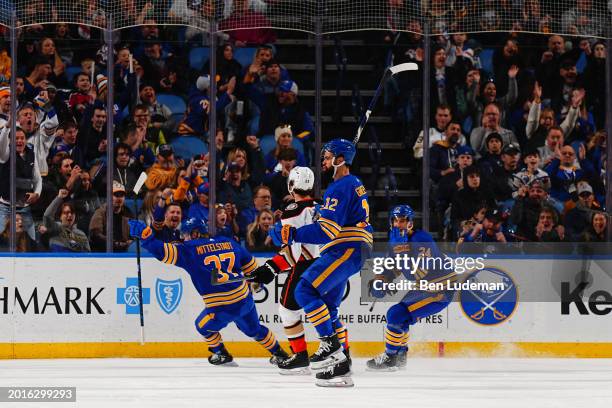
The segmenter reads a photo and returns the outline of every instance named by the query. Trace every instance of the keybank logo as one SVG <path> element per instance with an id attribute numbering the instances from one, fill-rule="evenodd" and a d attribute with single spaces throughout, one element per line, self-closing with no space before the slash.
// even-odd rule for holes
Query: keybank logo
<path id="1" fill-rule="evenodd" d="M 126 314 L 139 314 L 139 297 L 138 278 L 126 278 L 126 284 L 124 288 L 117 288 L 117 295 L 116 304 L 125 304 L 125 310 Z M 143 304 L 150 304 L 150 288 L 143 288 L 142 296 Z"/>
<path id="2" fill-rule="evenodd" d="M 604 290 L 597 290 L 590 294 L 586 306 L 583 300 L 583 294 L 589 283 L 587 282 L 581 282 L 572 291 L 571 289 L 570 282 L 561 282 L 561 315 L 570 315 L 570 308 L 571 304 L 575 304 L 577 310 L 580 315 L 587 315 L 591 314 L 598 315 L 606 315 L 612 312 L 612 294 Z"/>

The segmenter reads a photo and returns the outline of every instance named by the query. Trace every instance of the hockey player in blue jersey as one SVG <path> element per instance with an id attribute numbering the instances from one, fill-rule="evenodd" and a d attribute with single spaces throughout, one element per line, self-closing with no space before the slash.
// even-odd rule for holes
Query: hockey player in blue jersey
<path id="1" fill-rule="evenodd" d="M 385 351 L 374 359 L 367 361 L 367 371 L 393 371 L 405 367 L 408 348 L 409 328 L 422 318 L 439 312 L 448 306 L 453 296 L 453 291 L 440 291 L 436 292 L 413 290 L 408 292 L 400 302 L 390 307 L 386 314 L 387 324 L 385 330 Z M 430 234 L 422 230 L 414 230 L 414 212 L 409 205 L 400 205 L 393 208 L 390 215 L 390 231 L 389 242 L 391 255 L 406 253 L 411 257 L 436 258 L 441 259 L 445 257 L 438 248 Z M 407 270 L 398 271 L 407 279 L 418 281 L 425 278 L 429 283 L 452 281 L 457 280 L 458 276 L 453 270 L 447 270 L 442 267 L 427 269 L 421 268 L 415 271 Z M 371 283 L 371 294 L 378 298 L 384 297 L 386 293 L 374 284 L 375 279 L 390 282 L 397 276 L 393 271 L 387 271 L 375 278 Z"/>
<path id="2" fill-rule="evenodd" d="M 142 246 L 161 262 L 180 267 L 188 272 L 194 286 L 204 301 L 205 308 L 195 321 L 195 328 L 204 338 L 212 354 L 208 359 L 212 365 L 235 365 L 233 358 L 225 348 L 220 331 L 233 321 L 241 332 L 255 340 L 271 353 L 271 363 L 276 364 L 289 356 L 280 346 L 273 333 L 259 322 L 259 318 L 250 289 L 246 281 L 235 282 L 257 268 L 255 258 L 245 249 L 232 239 L 224 237 L 209 238 L 206 223 L 192 218 L 185 222 L 187 227 L 183 228 L 187 241 L 183 243 L 165 243 L 155 238 L 153 231 L 142 222 L 135 220 L 129 220 L 130 234 L 141 239 Z M 213 273 L 217 273 L 217 281 L 221 285 L 213 285 L 211 277 Z"/>
<path id="3" fill-rule="evenodd" d="M 318 350 L 310 357 L 311 369 L 324 371 L 317 373 L 317 385 L 326 386 L 352 386 L 353 382 L 350 378 L 350 360 L 346 357 L 335 326 L 338 320 L 338 310 L 348 279 L 359 271 L 370 253 L 373 242 L 372 229 L 369 223 L 369 208 L 366 190 L 361 181 L 349 171 L 356 153 L 355 147 L 350 141 L 343 139 L 334 139 L 326 144 L 323 149 L 322 166 L 323 171 L 333 172 L 333 181 L 326 190 L 319 212 L 319 219 L 312 224 L 296 228 L 288 224 L 282 225 L 278 222 L 270 234 L 277 245 L 289 245 L 295 242 L 320 244 L 321 256 L 303 273 L 295 290 L 295 297 L 299 305 L 303 308 L 308 319 L 314 326 L 321 340 Z"/>

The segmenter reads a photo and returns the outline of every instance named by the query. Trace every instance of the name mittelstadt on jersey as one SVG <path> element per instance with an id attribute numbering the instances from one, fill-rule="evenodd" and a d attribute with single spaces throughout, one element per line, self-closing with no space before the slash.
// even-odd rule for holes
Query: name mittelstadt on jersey
<path id="1" fill-rule="evenodd" d="M 68 287 L 55 289 L 54 286 L 48 289 L 40 290 L 36 287 L 25 291 L 16 287 L 11 288 L 0 286 L 0 308 L 1 314 L 9 314 L 20 309 L 23 314 L 29 313 L 35 315 L 48 313 L 63 314 L 106 314 L 98 302 L 97 297 L 102 293 L 105 288 L 88 288 Z"/>

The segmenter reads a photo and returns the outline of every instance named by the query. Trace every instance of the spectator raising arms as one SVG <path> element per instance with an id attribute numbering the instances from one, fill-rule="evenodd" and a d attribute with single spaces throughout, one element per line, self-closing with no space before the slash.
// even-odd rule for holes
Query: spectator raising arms
<path id="1" fill-rule="evenodd" d="M 45 211 L 43 232 L 48 236 L 50 250 L 54 252 L 90 252 L 90 247 L 88 239 L 85 233 L 76 227 L 76 213 L 74 205 L 69 202 L 64 202 L 69 196 L 69 190 L 61 189 L 56 197 Z M 55 217 L 58 210 L 60 213 L 60 222 L 55 221 Z"/>

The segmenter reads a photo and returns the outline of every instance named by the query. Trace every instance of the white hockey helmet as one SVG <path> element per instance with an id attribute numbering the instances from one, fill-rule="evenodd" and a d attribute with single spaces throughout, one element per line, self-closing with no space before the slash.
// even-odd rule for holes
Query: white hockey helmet
<path id="1" fill-rule="evenodd" d="M 298 189 L 304 191 L 308 191 L 314 188 L 314 179 L 315 177 L 313 171 L 308 167 L 294 167 L 290 172 L 287 180 L 287 184 L 289 193 L 292 193 L 294 189 Z"/>

